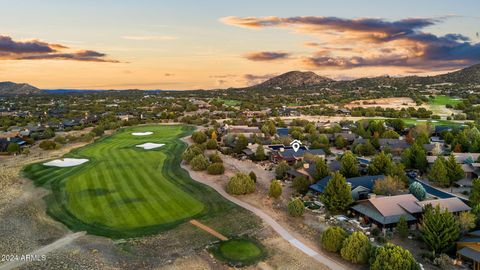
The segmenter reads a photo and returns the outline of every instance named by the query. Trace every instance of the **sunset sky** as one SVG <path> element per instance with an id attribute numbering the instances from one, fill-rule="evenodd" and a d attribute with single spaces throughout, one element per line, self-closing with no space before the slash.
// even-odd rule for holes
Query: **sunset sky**
<path id="1" fill-rule="evenodd" d="M 308 70 L 336 79 L 386 75 L 436 74 L 454 70 L 480 62 L 480 1 L 418 1 L 316 1 L 312 0 L 282 1 L 210 1 L 149 1 L 145 0 L 127 1 L 100 0 L 94 1 L 1 1 L 0 26 L 0 81 L 26 82 L 43 89 L 71 88 L 84 89 L 203 89 L 245 86 L 290 70 Z"/>

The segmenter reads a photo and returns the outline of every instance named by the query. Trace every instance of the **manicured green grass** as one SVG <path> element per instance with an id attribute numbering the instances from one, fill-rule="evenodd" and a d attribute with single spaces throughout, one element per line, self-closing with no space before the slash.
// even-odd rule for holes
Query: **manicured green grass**
<path id="1" fill-rule="evenodd" d="M 219 99 L 227 106 L 237 106 L 241 104 L 241 101 L 237 100 L 229 99 Z"/>
<path id="2" fill-rule="evenodd" d="M 449 104 L 453 106 L 461 102 L 461 99 L 457 99 L 452 97 L 443 95 L 438 95 L 440 96 L 436 96 L 432 99 L 430 99 L 429 103 L 432 105 L 445 105 Z"/>
<path id="3" fill-rule="evenodd" d="M 138 236 L 153 233 L 171 228 L 192 218 L 198 218 L 229 210 L 234 206 L 222 198 L 213 190 L 192 180 L 180 166 L 181 155 L 187 145 L 178 139 L 191 133 L 192 127 L 180 126 L 143 126 L 123 129 L 111 136 L 103 138 L 92 144 L 69 153 L 65 157 L 86 158 L 90 161 L 77 167 L 61 168 L 44 166 L 43 162 L 27 166 L 23 173 L 37 185 L 52 189 L 52 194 L 46 197 L 48 213 L 74 230 L 85 230 L 90 233 L 118 238 Z M 134 146 L 145 142 L 164 143 L 163 147 L 151 150 L 145 150 Z M 133 136 L 131 132 L 145 132 L 150 130 L 154 135 L 144 136 Z"/>
<path id="4" fill-rule="evenodd" d="M 226 241 L 220 242 L 217 246 L 213 248 L 212 252 L 217 258 L 226 262 L 233 266 L 243 266 L 252 264 L 259 261 L 265 257 L 265 253 L 262 246 L 257 242 L 253 240 L 249 239 L 241 238 L 236 239 L 231 239 Z"/>
<path id="5" fill-rule="evenodd" d="M 406 118 L 401 119 L 404 121 L 406 125 L 410 125 L 427 124 L 434 126 L 459 126 L 463 124 L 456 122 L 447 120 L 437 119 L 439 120 L 429 119 L 418 119 Z"/>

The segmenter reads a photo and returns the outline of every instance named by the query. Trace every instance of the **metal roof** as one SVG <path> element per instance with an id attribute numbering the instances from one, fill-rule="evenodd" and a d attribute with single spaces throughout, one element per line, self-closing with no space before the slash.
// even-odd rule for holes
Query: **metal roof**
<path id="1" fill-rule="evenodd" d="M 465 247 L 461 249 L 456 253 L 462 256 L 470 259 L 476 262 L 480 262 L 480 252 L 474 249 L 467 247 Z"/>

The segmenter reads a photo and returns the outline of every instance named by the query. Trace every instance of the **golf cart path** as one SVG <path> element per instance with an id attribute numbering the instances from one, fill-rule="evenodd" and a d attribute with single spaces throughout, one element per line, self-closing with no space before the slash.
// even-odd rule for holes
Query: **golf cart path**
<path id="1" fill-rule="evenodd" d="M 271 217 L 267 214 L 261 210 L 255 207 L 232 196 L 225 191 L 224 188 L 214 183 L 212 183 L 201 178 L 198 178 L 191 174 L 187 167 L 183 163 L 181 167 L 188 171 L 191 178 L 198 182 L 202 183 L 209 186 L 215 190 L 221 195 L 225 198 L 234 203 L 248 210 L 253 213 L 259 217 L 266 223 L 272 227 L 278 234 L 292 245 L 307 255 L 313 258 L 324 265 L 333 270 L 342 270 L 348 268 L 338 262 L 331 259 L 311 248 L 297 239 L 276 221 Z"/>
<path id="2" fill-rule="evenodd" d="M 86 235 L 86 232 L 82 231 L 81 232 L 71 233 L 68 234 L 52 243 L 42 247 L 32 252 L 28 253 L 30 255 L 36 255 L 40 256 L 43 255 L 47 255 L 48 253 L 65 246 L 72 242 L 74 240 L 82 236 Z M 0 265 L 0 270 L 8 270 L 19 267 L 24 264 L 29 262 L 30 261 L 21 260 L 19 261 L 13 261 L 5 263 Z M 48 261 L 48 256 L 47 259 Z"/>

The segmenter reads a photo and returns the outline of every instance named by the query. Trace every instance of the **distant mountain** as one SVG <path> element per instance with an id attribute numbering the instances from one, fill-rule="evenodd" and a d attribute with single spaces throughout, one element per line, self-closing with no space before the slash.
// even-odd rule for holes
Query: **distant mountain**
<path id="1" fill-rule="evenodd" d="M 36 94 L 41 92 L 41 90 L 31 85 L 23 83 L 17 84 L 18 83 L 8 82 L 0 82 L 0 95 L 19 95 Z"/>
<path id="2" fill-rule="evenodd" d="M 476 64 L 476 65 L 471 66 L 457 71 L 444 74 L 431 77 L 436 81 L 441 82 L 459 83 L 464 84 L 471 83 L 480 84 L 480 64 Z"/>
<path id="3" fill-rule="evenodd" d="M 264 82 L 250 87 L 248 88 L 274 88 L 278 87 L 283 88 L 292 88 L 308 86 L 313 86 L 335 81 L 329 78 L 320 76 L 311 71 L 307 72 L 295 71 L 291 71 L 286 73 L 285 73 L 275 77 L 271 78 Z"/>

